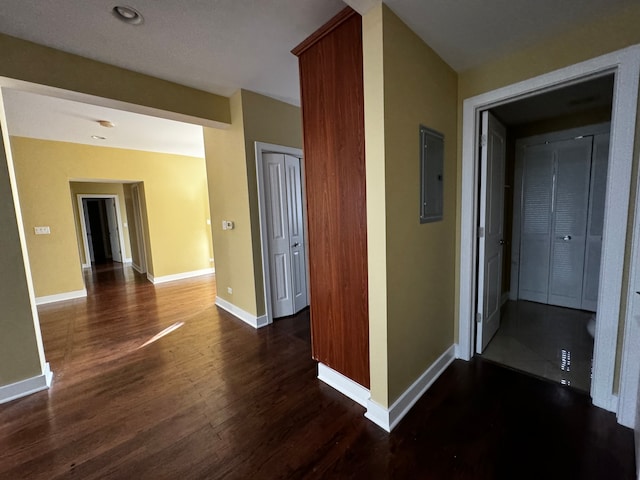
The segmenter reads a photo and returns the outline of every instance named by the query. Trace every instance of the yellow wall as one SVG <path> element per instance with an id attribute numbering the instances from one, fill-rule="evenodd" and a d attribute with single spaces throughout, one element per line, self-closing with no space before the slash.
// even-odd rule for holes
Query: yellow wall
<path id="1" fill-rule="evenodd" d="M 0 386 L 10 384 L 42 373 L 34 321 L 38 320 L 30 299 L 28 273 L 28 266 L 21 247 L 19 219 L 17 215 L 12 193 L 15 189 L 15 183 L 10 180 L 12 169 L 11 161 L 7 162 L 2 141 L 0 140 L 0 243 L 0 294 Z"/>
<path id="2" fill-rule="evenodd" d="M 130 231 L 128 219 L 128 215 L 125 202 L 124 185 L 121 183 L 103 183 L 81 182 L 70 182 L 70 190 L 72 198 L 73 211 L 81 263 L 90 263 L 86 261 L 80 219 L 80 214 L 78 202 L 78 194 L 97 194 L 118 195 L 119 206 L 121 215 L 120 222 L 123 227 L 123 234 L 125 246 L 124 260 L 128 259 L 132 257 L 132 251 L 130 243 Z"/>
<path id="3" fill-rule="evenodd" d="M 250 91 L 242 90 L 242 99 L 245 139 L 245 146 L 250 213 L 253 259 L 255 267 L 255 279 L 256 301 L 258 315 L 265 315 L 264 293 L 260 236 L 260 222 L 259 218 L 255 152 L 255 141 L 302 149 L 302 121 L 300 108 Z"/>
<path id="4" fill-rule="evenodd" d="M 386 299 L 386 320 L 376 310 L 370 313 L 371 331 L 374 336 L 381 330 L 381 323 L 387 322 L 388 392 L 386 396 L 377 385 L 386 383 L 372 370 L 372 399 L 386 407 L 394 402 L 454 341 L 454 249 L 456 221 L 456 138 L 457 74 L 441 59 L 385 5 L 366 15 L 364 33 L 366 58 L 365 69 L 365 116 L 367 151 L 367 179 L 375 183 L 367 185 L 368 197 L 384 192 L 384 211 L 368 209 L 368 226 L 374 229 L 368 233 L 369 243 L 374 246 L 369 263 L 376 269 L 368 275 L 373 281 L 370 293 L 374 307 L 381 297 Z M 445 135 L 444 216 L 443 221 L 425 224 L 419 223 L 420 173 L 419 127 L 422 124 Z M 382 110 L 374 90 L 380 90 L 379 56 L 374 48 L 380 41 L 380 17 L 382 21 L 383 106 Z M 371 346 L 371 357 L 374 362 L 385 346 L 377 339 Z M 382 281 L 372 277 L 386 268 L 386 292 Z M 384 123 L 384 144 L 379 139 L 381 110 Z M 375 188 L 381 183 L 384 166 L 384 189 Z M 386 247 L 379 238 L 384 231 Z M 368 207 L 375 207 L 375 200 L 369 200 Z M 387 266 L 379 265 L 381 254 Z"/>
<path id="5" fill-rule="evenodd" d="M 362 20 L 364 105 L 365 121 L 365 141 L 367 233 L 369 312 L 370 391 L 372 399 L 385 407 L 389 405 L 388 373 L 387 298 L 387 271 L 386 198 L 384 80 L 383 29 L 383 8 L 373 8 Z"/>
<path id="6" fill-rule="evenodd" d="M 0 34 L 0 76 L 56 87 L 71 91 L 78 92 L 201 118 L 226 123 L 230 122 L 229 102 L 227 98 L 103 63 L 2 34 Z"/>
<path id="7" fill-rule="evenodd" d="M 241 89 L 230 98 L 232 124 L 227 130 L 205 128 L 204 134 L 212 218 L 212 235 L 216 258 L 217 296 L 253 315 L 260 316 L 265 313 L 261 260 L 254 142 L 258 141 L 301 148 L 302 142 L 300 108 Z M 223 231 L 221 227 L 222 220 L 232 220 L 235 224 L 235 229 Z M 232 295 L 228 293 L 229 286 L 233 291 Z"/>
<path id="8" fill-rule="evenodd" d="M 150 251 L 153 255 L 148 270 L 156 277 L 204 269 L 210 267 L 211 247 L 208 234 L 209 203 L 204 159 L 199 158 L 32 139 L 12 136 L 11 143 L 36 297 L 84 289 L 69 181 L 75 179 L 143 181 L 147 213 Z M 51 235 L 35 235 L 32 228 L 38 225 L 51 226 Z"/>

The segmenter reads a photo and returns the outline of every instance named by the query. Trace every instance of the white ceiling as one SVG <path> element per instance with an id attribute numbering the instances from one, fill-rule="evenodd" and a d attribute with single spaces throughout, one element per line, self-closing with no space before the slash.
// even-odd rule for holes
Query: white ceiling
<path id="1" fill-rule="evenodd" d="M 134 113 L 26 92 L 3 88 L 2 93 L 4 100 L 8 131 L 11 135 L 92 145 L 167 153 L 189 156 L 204 157 L 203 132 L 200 126 Z M 97 120 L 109 120 L 115 124 L 115 128 L 106 128 L 99 125 Z M 92 135 L 106 137 L 106 140 L 92 139 Z"/>
<path id="2" fill-rule="evenodd" d="M 295 0 L 121 0 L 0 0 L 0 32 L 115 65 L 228 97 L 240 87 L 299 105 L 299 84 L 296 59 L 289 51 L 348 4 L 362 12 L 381 0 Z M 619 9 L 638 0 L 454 0 L 385 0 L 387 4 L 447 62 L 459 72 L 536 42 L 573 25 Z M 10 134 L 107 146 L 203 156 L 201 128 L 197 126 L 32 94 L 3 90 L 6 94 Z M 118 21 L 110 11 L 117 4 L 131 5 L 145 16 L 143 25 L 133 26 Z M 100 128 L 94 120 L 105 118 L 117 123 L 117 129 Z M 108 137 L 104 142 L 90 138 L 94 134 Z"/>
<path id="3" fill-rule="evenodd" d="M 200 89 L 228 96 L 241 87 L 296 104 L 299 100 L 297 63 L 290 50 L 346 5 L 338 0 L 121 0 L 3 0 L 0 10 L 0 32 Z M 546 36 L 633 3 L 638 0 L 454 0 L 385 0 L 387 4 L 415 31 L 456 70 L 461 71 L 538 41 Z M 138 26 L 121 23 L 110 12 L 115 4 L 129 4 L 143 13 L 146 22 Z M 375 0 L 345 0 L 357 8 L 368 8 Z"/>

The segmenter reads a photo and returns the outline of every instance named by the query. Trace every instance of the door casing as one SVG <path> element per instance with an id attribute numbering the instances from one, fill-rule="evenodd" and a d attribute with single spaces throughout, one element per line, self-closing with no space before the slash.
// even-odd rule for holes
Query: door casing
<path id="1" fill-rule="evenodd" d="M 611 143 L 609 155 L 609 175 L 607 180 L 606 199 L 607 210 L 605 214 L 602 261 L 599 289 L 599 311 L 597 315 L 591 395 L 594 405 L 618 413 L 618 397 L 613 393 L 621 298 L 623 298 L 623 280 L 625 241 L 627 226 L 636 120 L 640 63 L 640 46 L 633 46 L 576 64 L 511 85 L 465 99 L 463 105 L 462 157 L 458 198 L 460 202 L 460 254 L 458 267 L 459 289 L 459 335 L 456 353 L 458 358 L 469 360 L 473 354 L 476 298 L 477 293 L 476 264 L 477 256 L 478 184 L 479 116 L 482 111 L 518 99 L 602 75 L 615 74 L 614 96 L 612 114 Z"/>
<path id="2" fill-rule="evenodd" d="M 300 159 L 300 167 L 304 224 L 306 274 L 307 298 L 310 302 L 309 287 L 308 233 L 306 217 L 307 208 L 306 205 L 306 194 L 304 160 L 302 149 L 260 142 L 255 142 L 255 152 L 256 170 L 260 224 L 260 234 L 262 269 L 262 273 L 264 289 L 264 297 L 266 321 L 258 324 L 258 328 L 273 323 L 273 309 L 271 303 L 271 293 L 270 268 L 268 254 L 268 245 L 266 204 L 264 184 L 264 173 L 262 157 L 264 153 L 274 153 L 291 155 Z"/>
<path id="3" fill-rule="evenodd" d="M 125 245 L 123 231 L 122 219 L 119 202 L 119 196 L 116 194 L 78 194 L 77 199 L 83 243 L 85 258 L 85 263 L 82 264 L 83 268 L 91 268 L 91 262 L 86 262 L 90 257 L 85 219 L 83 199 L 87 198 L 102 199 L 106 198 L 113 199 L 116 209 L 118 228 L 118 237 L 123 263 L 127 263 L 130 261 L 125 254 Z"/>

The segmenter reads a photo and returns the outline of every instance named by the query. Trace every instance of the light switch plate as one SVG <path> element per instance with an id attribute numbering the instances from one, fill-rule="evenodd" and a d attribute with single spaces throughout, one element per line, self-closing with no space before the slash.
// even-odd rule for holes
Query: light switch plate
<path id="1" fill-rule="evenodd" d="M 50 231 L 50 227 L 48 226 L 35 226 L 34 229 L 36 235 L 47 235 L 51 233 Z"/>

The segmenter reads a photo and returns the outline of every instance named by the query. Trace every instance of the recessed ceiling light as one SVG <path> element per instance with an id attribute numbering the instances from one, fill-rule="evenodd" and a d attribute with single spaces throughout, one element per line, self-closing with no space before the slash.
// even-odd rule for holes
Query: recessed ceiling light
<path id="1" fill-rule="evenodd" d="M 138 25 L 143 23 L 144 19 L 141 13 L 134 8 L 129 6 L 115 6 L 112 10 L 115 17 L 124 22 L 130 24 L 134 25 Z"/>
<path id="2" fill-rule="evenodd" d="M 92 135 L 91 138 L 97 140 L 106 140 L 106 137 L 96 135 Z"/>
<path id="3" fill-rule="evenodd" d="M 103 127 L 107 128 L 111 128 L 115 127 L 115 124 L 112 122 L 108 120 L 98 120 L 97 123 Z"/>

